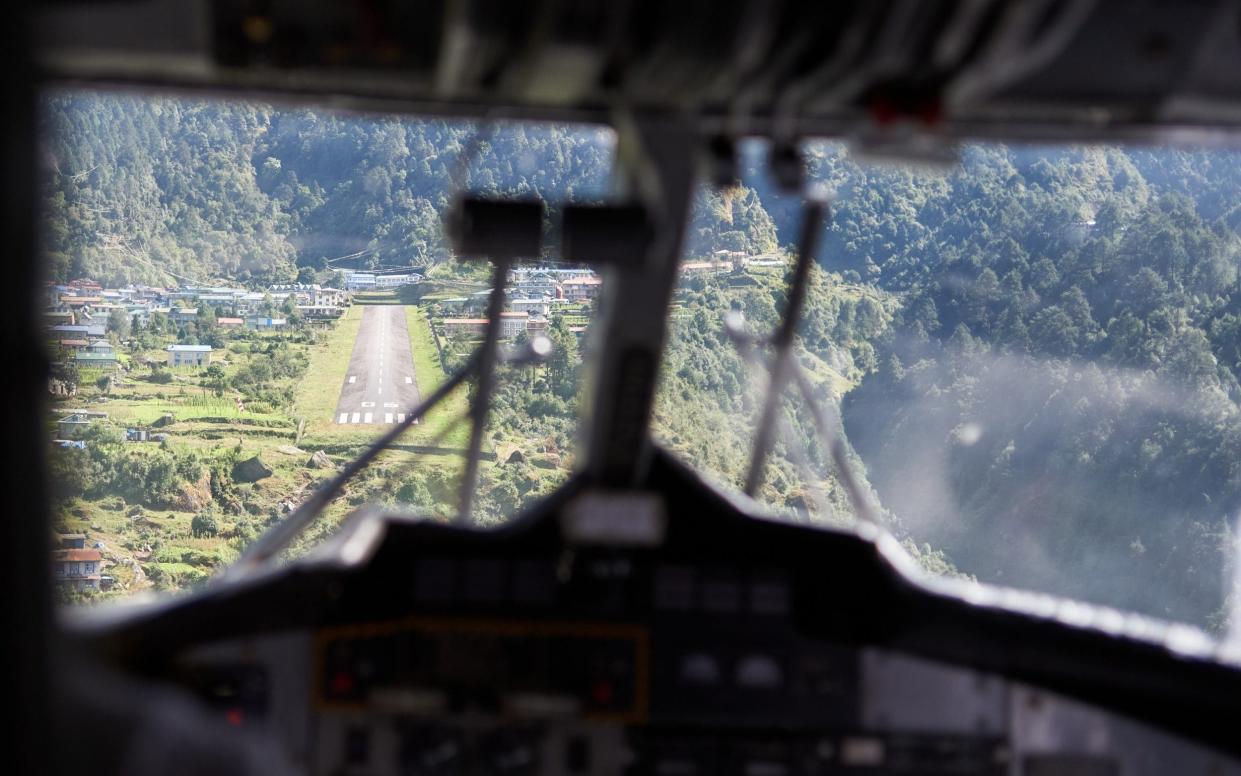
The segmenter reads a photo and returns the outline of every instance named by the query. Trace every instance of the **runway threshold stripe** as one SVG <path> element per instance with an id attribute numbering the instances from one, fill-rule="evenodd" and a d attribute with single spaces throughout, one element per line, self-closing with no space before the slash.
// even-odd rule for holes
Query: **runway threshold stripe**
<path id="1" fill-rule="evenodd" d="M 385 413 L 385 423 L 390 425 L 393 421 L 393 413 Z"/>
<path id="2" fill-rule="evenodd" d="M 340 413 L 338 420 L 338 424 L 343 424 L 347 423 L 348 419 L 348 413 Z"/>
<path id="3" fill-rule="evenodd" d="M 372 423 L 373 414 L 368 412 L 364 416 L 364 423 L 368 424 Z"/>
<path id="4" fill-rule="evenodd" d="M 351 423 L 359 423 L 360 413 L 354 411 L 351 418 Z"/>

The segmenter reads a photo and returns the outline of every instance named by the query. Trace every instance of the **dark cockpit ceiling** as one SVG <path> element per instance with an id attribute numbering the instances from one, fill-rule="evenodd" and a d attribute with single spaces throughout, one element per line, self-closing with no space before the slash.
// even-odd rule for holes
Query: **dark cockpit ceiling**
<path id="1" fill-rule="evenodd" d="M 344 3 L 154 0 L 136 3 L 54 4 L 38 17 L 39 62 L 49 77 L 321 96 L 344 105 L 398 107 L 416 112 L 613 121 L 618 112 L 668 113 L 691 118 L 705 134 L 826 135 L 867 135 L 881 130 L 974 137 L 1066 139 L 1152 137 L 1177 138 L 1176 129 L 1201 137 L 1233 129 L 1241 112 L 1241 5 L 1225 0 L 1178 2 L 1107 0 L 908 0 L 818 2 L 738 0 L 523 3 L 498 0 Z"/>

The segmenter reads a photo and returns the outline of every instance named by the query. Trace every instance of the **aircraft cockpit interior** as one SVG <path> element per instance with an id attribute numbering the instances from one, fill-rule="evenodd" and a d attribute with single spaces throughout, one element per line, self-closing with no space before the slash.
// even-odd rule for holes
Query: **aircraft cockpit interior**
<path id="1" fill-rule="evenodd" d="M 20 9 L 7 36 L 4 223 L 13 286 L 1 313 L 14 367 L 8 390 L 10 516 L 4 522 L 6 674 L 19 720 L 6 732 L 6 773 L 656 776 L 1241 774 L 1241 1 L 1090 0 L 584 1 L 67 0 Z"/>

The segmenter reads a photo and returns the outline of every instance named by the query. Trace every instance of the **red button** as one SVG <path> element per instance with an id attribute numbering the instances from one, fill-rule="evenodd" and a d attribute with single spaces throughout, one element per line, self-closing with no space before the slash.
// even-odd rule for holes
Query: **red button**
<path id="1" fill-rule="evenodd" d="M 344 672 L 338 672 L 333 677 L 331 681 L 331 690 L 333 694 L 340 695 L 348 694 L 354 687 L 354 679 L 351 674 Z"/>

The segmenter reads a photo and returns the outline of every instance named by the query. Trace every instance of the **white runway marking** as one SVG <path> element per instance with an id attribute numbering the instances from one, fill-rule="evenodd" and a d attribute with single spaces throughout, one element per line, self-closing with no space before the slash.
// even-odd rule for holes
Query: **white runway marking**
<path id="1" fill-rule="evenodd" d="M 348 381 L 351 385 L 352 384 L 356 382 L 356 375 L 353 375 L 349 376 Z"/>
<path id="2" fill-rule="evenodd" d="M 364 423 L 368 424 L 372 423 L 373 415 L 369 412 L 364 414 Z"/>
<path id="3" fill-rule="evenodd" d="M 385 413 L 385 423 L 390 424 L 393 422 L 393 413 Z"/>
<path id="4" fill-rule="evenodd" d="M 360 406 L 364 409 L 367 408 L 372 408 L 376 405 L 375 404 L 374 402 L 362 402 Z"/>
<path id="5" fill-rule="evenodd" d="M 386 402 L 384 405 L 385 408 L 395 408 L 399 405 L 395 402 Z"/>
<path id="6" fill-rule="evenodd" d="M 412 384 L 412 378 L 407 376 L 404 379 L 405 384 Z"/>
<path id="7" fill-rule="evenodd" d="M 351 423 L 358 423 L 359 421 L 360 414 L 358 412 L 354 412 L 351 419 Z"/>
<path id="8" fill-rule="evenodd" d="M 401 413 L 397 414 L 397 419 L 398 423 L 404 423 L 405 421 L 405 414 Z"/>
<path id="9" fill-rule="evenodd" d="M 340 413 L 338 421 L 339 424 L 344 424 L 348 422 L 348 413 Z"/>

